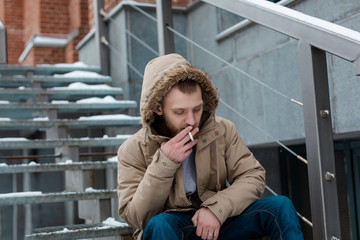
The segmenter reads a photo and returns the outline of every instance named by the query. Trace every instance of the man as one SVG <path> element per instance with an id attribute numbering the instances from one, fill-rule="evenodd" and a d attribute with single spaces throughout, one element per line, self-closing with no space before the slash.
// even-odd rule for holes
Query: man
<path id="1" fill-rule="evenodd" d="M 118 182 L 119 214 L 129 225 L 137 229 L 135 236 L 139 239 L 171 240 L 178 239 L 259 239 L 263 236 L 271 236 L 271 239 L 286 239 L 290 240 L 303 239 L 296 213 L 290 200 L 284 197 L 272 197 L 259 200 L 265 188 L 265 171 L 240 138 L 233 123 L 223 118 L 215 117 L 215 110 L 218 105 L 218 95 L 215 87 L 210 79 L 202 70 L 192 67 L 184 58 L 177 54 L 170 54 L 151 60 L 146 67 L 144 75 L 140 106 L 143 127 L 120 147 L 118 153 Z"/>

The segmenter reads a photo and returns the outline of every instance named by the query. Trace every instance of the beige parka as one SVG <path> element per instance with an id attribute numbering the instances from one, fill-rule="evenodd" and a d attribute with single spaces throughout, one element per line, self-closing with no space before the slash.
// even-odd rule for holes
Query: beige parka
<path id="1" fill-rule="evenodd" d="M 142 121 L 142 128 L 121 145 L 118 151 L 118 185 L 119 215 L 131 226 L 137 229 L 135 235 L 141 240 L 142 231 L 152 217 L 162 212 L 177 211 L 185 211 L 193 209 L 191 200 L 185 194 L 182 169 L 181 164 L 175 163 L 168 159 L 160 150 L 161 143 L 170 139 L 157 133 L 156 128 L 157 121 L 154 110 L 174 84 L 188 78 L 198 82 L 202 90 L 204 105 L 204 111 L 202 117 L 195 156 L 197 181 L 197 192 L 202 202 L 201 206 L 209 208 L 217 217 L 222 224 L 229 217 L 238 215 L 262 195 L 265 185 L 265 170 L 253 156 L 241 139 L 233 123 L 221 117 L 215 117 L 215 110 L 218 105 L 218 97 L 216 89 L 209 77 L 201 70 L 193 67 L 181 56 L 177 54 L 170 54 L 156 58 L 149 62 L 145 69 L 140 106 Z M 230 186 L 225 185 L 227 180 Z"/>

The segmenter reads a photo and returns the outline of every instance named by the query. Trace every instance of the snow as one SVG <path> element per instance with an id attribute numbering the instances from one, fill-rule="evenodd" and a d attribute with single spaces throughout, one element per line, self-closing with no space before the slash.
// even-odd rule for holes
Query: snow
<path id="1" fill-rule="evenodd" d="M 53 77 L 56 78 L 62 77 L 73 78 L 105 78 L 107 77 L 94 72 L 84 71 L 77 70 L 64 74 L 54 74 Z"/>
<path id="2" fill-rule="evenodd" d="M 133 135 L 117 135 L 116 138 L 129 138 Z"/>
<path id="3" fill-rule="evenodd" d="M 11 119 L 9 118 L 0 118 L 0 121 L 11 121 Z"/>
<path id="4" fill-rule="evenodd" d="M 117 156 L 113 156 L 115 157 L 108 158 L 107 161 L 110 162 L 117 162 L 118 161 Z"/>
<path id="5" fill-rule="evenodd" d="M 107 96 L 103 98 L 95 97 L 83 99 L 76 101 L 76 103 L 115 103 L 120 102 L 113 97 L 111 96 Z"/>
<path id="6" fill-rule="evenodd" d="M 103 190 L 98 190 L 91 187 L 89 187 L 85 189 L 85 192 L 89 193 L 94 192 L 102 191 Z"/>
<path id="7" fill-rule="evenodd" d="M 281 6 L 266 1 L 260 0 L 246 0 L 249 4 L 254 5 L 258 8 L 264 8 L 268 12 L 270 11 L 277 12 L 278 15 L 284 16 L 290 19 L 294 19 L 295 21 L 303 23 L 305 25 L 311 26 L 314 28 L 321 29 L 324 31 L 332 33 L 336 35 L 341 35 L 346 38 L 352 39 L 356 38 L 356 39 L 360 40 L 360 33 L 355 31 L 327 21 L 317 18 L 313 17 L 286 7 Z"/>
<path id="8" fill-rule="evenodd" d="M 56 90 L 69 89 L 82 89 L 80 90 L 87 89 L 111 89 L 113 88 L 105 84 L 94 85 L 90 85 L 79 82 L 73 82 L 75 83 L 71 83 L 69 86 L 65 87 L 53 87 L 52 89 Z"/>
<path id="9" fill-rule="evenodd" d="M 18 89 L 20 90 L 22 90 L 27 89 L 23 86 L 19 86 Z"/>
<path id="10" fill-rule="evenodd" d="M 16 197 L 29 196 L 33 196 L 42 195 L 42 192 L 40 191 L 31 191 L 27 192 L 17 192 L 2 194 L 0 194 L 0 198 L 5 198 Z"/>
<path id="11" fill-rule="evenodd" d="M 28 141 L 28 139 L 24 138 L 0 138 L 0 141 L 10 142 L 13 141 Z"/>
<path id="12" fill-rule="evenodd" d="M 35 118 L 31 120 L 35 121 L 49 121 L 49 117 L 41 117 L 39 118 Z"/>
<path id="13" fill-rule="evenodd" d="M 0 163 L 0 167 L 5 167 L 9 165 L 5 163 Z"/>
<path id="14" fill-rule="evenodd" d="M 85 117 L 81 117 L 77 120 L 114 120 L 131 119 L 137 119 L 140 117 L 135 117 L 123 114 L 114 114 L 112 115 L 97 115 Z"/>
<path id="15" fill-rule="evenodd" d="M 38 163 L 32 161 L 28 164 L 29 166 L 40 165 Z"/>
<path id="16" fill-rule="evenodd" d="M 80 61 L 73 63 L 62 63 L 56 64 L 53 66 L 60 67 L 70 67 L 68 66 L 73 67 L 87 67 L 88 65 Z"/>
<path id="17" fill-rule="evenodd" d="M 65 100 L 52 100 L 51 103 L 54 104 L 69 104 L 69 101 Z"/>
<path id="18" fill-rule="evenodd" d="M 110 217 L 108 218 L 102 222 L 105 225 L 117 227 L 127 227 L 128 225 L 127 223 L 123 223 L 115 220 L 114 218 Z"/>
<path id="19" fill-rule="evenodd" d="M 61 165 L 66 164 L 70 164 L 74 162 L 71 160 L 67 160 L 64 162 L 60 162 L 57 164 Z"/>
<path id="20" fill-rule="evenodd" d="M 11 102 L 4 100 L 2 100 L 1 99 L 0 104 L 9 104 Z"/>

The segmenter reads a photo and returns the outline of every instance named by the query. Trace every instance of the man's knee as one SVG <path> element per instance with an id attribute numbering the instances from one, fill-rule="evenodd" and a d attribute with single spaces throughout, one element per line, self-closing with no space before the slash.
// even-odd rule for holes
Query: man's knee
<path id="1" fill-rule="evenodd" d="M 168 225 L 171 220 L 171 214 L 167 213 L 161 213 L 151 218 L 148 224 L 148 226 L 156 227 L 159 226 Z"/>
<path id="2" fill-rule="evenodd" d="M 287 197 L 282 195 L 277 195 L 279 196 L 274 196 L 268 197 L 272 205 L 278 206 L 280 208 L 289 207 L 293 208 L 293 204 L 291 200 Z"/>

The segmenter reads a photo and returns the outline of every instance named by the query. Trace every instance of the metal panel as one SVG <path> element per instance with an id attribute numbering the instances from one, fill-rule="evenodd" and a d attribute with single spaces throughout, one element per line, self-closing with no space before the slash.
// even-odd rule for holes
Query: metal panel
<path id="1" fill-rule="evenodd" d="M 326 58 L 326 53 L 323 51 L 312 46 L 306 42 L 300 40 L 299 47 L 300 64 L 302 84 L 302 97 L 304 105 L 304 119 L 308 165 L 308 173 L 310 186 L 310 201 L 311 205 L 314 239 L 320 240 L 337 239 L 341 239 L 339 210 L 338 201 L 335 171 L 335 162 L 330 111 L 330 105 Z"/>
<path id="2" fill-rule="evenodd" d="M 173 27 L 172 14 L 172 2 L 168 0 L 157 0 L 157 10 L 156 8 L 157 13 L 158 33 L 159 55 L 169 54 L 174 52 L 174 40 L 173 33 L 167 29 L 167 26 L 172 27 Z"/>
<path id="3" fill-rule="evenodd" d="M 7 38 L 6 29 L 3 24 L 0 18 L 0 64 L 7 64 Z"/>

